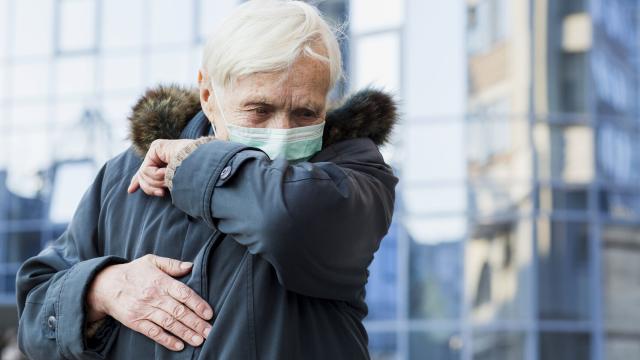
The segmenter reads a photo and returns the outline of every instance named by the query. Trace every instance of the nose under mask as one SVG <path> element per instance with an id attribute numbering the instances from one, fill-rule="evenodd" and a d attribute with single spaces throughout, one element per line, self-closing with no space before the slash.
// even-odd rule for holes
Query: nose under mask
<path id="1" fill-rule="evenodd" d="M 227 122 L 214 86 L 212 86 L 213 91 L 213 95 L 229 135 L 229 140 L 258 148 L 265 152 L 271 159 L 280 158 L 284 158 L 291 162 L 299 162 L 308 160 L 316 153 L 321 150 L 323 133 L 325 122 L 318 124 L 288 129 L 260 128 L 244 127 L 231 124 Z M 216 134 L 216 130 L 214 125 L 213 127 L 214 137 Z"/>

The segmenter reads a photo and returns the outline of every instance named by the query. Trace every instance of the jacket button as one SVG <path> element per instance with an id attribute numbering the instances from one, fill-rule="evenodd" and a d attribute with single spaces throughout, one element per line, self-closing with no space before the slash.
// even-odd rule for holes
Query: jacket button
<path id="1" fill-rule="evenodd" d="M 224 180 L 225 179 L 230 175 L 231 171 L 231 166 L 226 166 L 222 171 L 220 175 L 220 178 Z"/>
<path id="2" fill-rule="evenodd" d="M 47 322 L 49 328 L 51 329 L 55 329 L 57 321 L 56 317 L 52 315 L 48 317 Z"/>

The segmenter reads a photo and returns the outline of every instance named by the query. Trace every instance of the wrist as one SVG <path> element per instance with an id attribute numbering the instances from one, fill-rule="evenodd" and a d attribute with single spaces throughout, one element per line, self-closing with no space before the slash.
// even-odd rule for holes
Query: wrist
<path id="1" fill-rule="evenodd" d="M 85 300 L 87 307 L 86 323 L 91 323 L 103 319 L 109 314 L 106 306 L 109 294 L 107 292 L 108 286 L 105 286 L 110 273 L 116 265 L 112 265 L 103 269 L 97 273 L 89 287 Z"/>
<path id="2" fill-rule="evenodd" d="M 175 174 L 177 168 L 182 162 L 185 159 L 201 145 L 217 139 L 213 136 L 206 136 L 195 139 L 191 139 L 184 143 L 187 144 L 182 146 L 175 153 L 171 154 L 168 160 L 164 180 L 165 186 L 171 191 L 173 187 L 173 178 Z"/>

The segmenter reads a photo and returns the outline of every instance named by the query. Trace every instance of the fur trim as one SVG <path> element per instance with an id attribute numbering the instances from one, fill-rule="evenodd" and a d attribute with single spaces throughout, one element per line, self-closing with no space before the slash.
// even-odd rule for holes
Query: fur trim
<path id="1" fill-rule="evenodd" d="M 182 130 L 191 119 L 201 110 L 198 90 L 177 85 L 161 85 L 147 90 L 134 106 L 129 117 L 130 125 L 130 135 L 135 151 L 143 157 L 154 139 L 172 139 L 179 138 Z M 330 108 L 327 113 L 323 139 L 323 148 L 339 141 L 361 137 L 369 137 L 378 145 L 382 145 L 388 141 L 394 125 L 397 121 L 397 105 L 392 96 L 382 91 L 373 89 L 364 89 L 350 96 L 338 105 Z"/>
<path id="2" fill-rule="evenodd" d="M 190 89 L 182 86 L 172 85 L 162 85 L 149 89 L 145 93 L 135 104 L 129 117 L 130 125 L 130 133 L 129 137 L 135 150 L 139 155 L 144 156 L 154 140 L 159 139 L 175 139 L 179 138 L 182 130 L 187 124 L 201 109 L 198 90 L 194 88 Z"/>
<path id="3" fill-rule="evenodd" d="M 323 148 L 339 141 L 361 137 L 369 137 L 378 145 L 382 145 L 388 141 L 394 126 L 397 121 L 397 105 L 392 96 L 382 91 L 369 88 L 358 92 L 350 96 L 338 106 L 332 108 L 327 112 L 326 121 L 323 137 Z"/>

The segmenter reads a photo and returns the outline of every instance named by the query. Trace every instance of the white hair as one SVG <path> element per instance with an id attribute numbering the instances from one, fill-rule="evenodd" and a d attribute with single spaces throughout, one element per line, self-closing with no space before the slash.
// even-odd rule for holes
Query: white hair
<path id="1" fill-rule="evenodd" d="M 202 61 L 202 67 L 214 83 L 225 88 L 238 77 L 260 72 L 275 72 L 289 69 L 298 57 L 304 54 L 319 60 L 327 64 L 330 76 L 329 89 L 332 89 L 342 76 L 342 58 L 336 35 L 340 30 L 331 27 L 315 7 L 300 1 L 276 0 L 250 0 L 237 7 L 220 25 L 217 30 L 209 37 L 205 46 Z M 318 49 L 318 45 L 324 48 Z"/>

